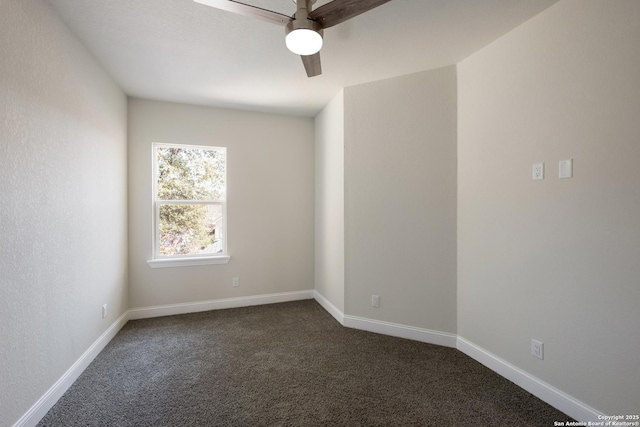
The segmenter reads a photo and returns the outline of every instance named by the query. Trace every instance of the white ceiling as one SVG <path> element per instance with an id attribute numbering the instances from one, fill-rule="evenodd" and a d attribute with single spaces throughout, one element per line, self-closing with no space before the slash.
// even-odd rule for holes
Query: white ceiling
<path id="1" fill-rule="evenodd" d="M 393 0 L 353 19 L 326 30 L 321 54 L 323 75 L 307 79 L 301 59 L 285 48 L 283 27 L 208 7 L 190 0 L 48 0 L 71 29 L 98 59 L 128 96 L 193 104 L 306 116 L 314 116 L 344 87 L 454 64 L 498 38 L 559 0 Z M 245 0 L 250 4 L 289 15 L 296 11 L 292 0 Z M 317 0 L 316 8 L 330 0 Z"/>

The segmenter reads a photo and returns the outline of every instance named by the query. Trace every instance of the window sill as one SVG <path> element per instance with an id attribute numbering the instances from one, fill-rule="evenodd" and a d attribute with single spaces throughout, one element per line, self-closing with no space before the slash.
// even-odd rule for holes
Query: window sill
<path id="1" fill-rule="evenodd" d="M 230 255 L 217 255 L 219 256 L 204 257 L 182 258 L 155 259 L 146 261 L 151 268 L 180 267 L 198 265 L 223 264 L 227 264 L 230 260 Z"/>

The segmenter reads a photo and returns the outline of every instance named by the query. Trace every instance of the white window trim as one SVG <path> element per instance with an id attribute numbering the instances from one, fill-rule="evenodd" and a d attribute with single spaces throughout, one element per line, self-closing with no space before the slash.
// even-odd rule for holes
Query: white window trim
<path id="1" fill-rule="evenodd" d="M 230 255 L 220 255 L 216 256 L 206 256 L 178 258 L 160 258 L 149 260 L 147 260 L 147 264 L 152 268 L 179 267 L 199 265 L 222 264 L 227 264 L 230 260 Z"/>
<path id="2" fill-rule="evenodd" d="M 159 220 L 159 206 L 162 204 L 170 204 L 193 203 L 184 200 L 174 201 L 163 200 L 159 202 L 156 198 L 157 192 L 157 158 L 156 151 L 158 147 L 173 147 L 201 149 L 206 148 L 221 150 L 225 150 L 225 186 L 228 187 L 227 174 L 228 167 L 226 163 L 226 147 L 202 146 L 196 145 L 165 143 L 152 143 L 152 204 L 152 233 L 153 237 L 151 251 L 153 259 L 147 260 L 147 264 L 152 268 L 179 267 L 199 265 L 226 264 L 231 260 L 227 250 L 228 235 L 227 222 L 227 214 L 226 191 L 224 200 L 206 201 L 198 202 L 205 204 L 222 204 L 223 208 L 223 227 L 225 235 L 223 253 L 212 255 L 185 255 L 180 257 L 172 256 L 157 256 L 156 251 L 157 243 L 159 239 L 159 230 L 157 225 Z"/>

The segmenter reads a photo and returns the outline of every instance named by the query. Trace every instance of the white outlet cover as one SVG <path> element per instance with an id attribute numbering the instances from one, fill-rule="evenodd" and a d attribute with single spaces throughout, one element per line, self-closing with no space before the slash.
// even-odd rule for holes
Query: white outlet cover
<path id="1" fill-rule="evenodd" d="M 377 295 L 372 295 L 371 300 L 371 305 L 374 307 L 379 307 L 380 297 Z"/>
<path id="2" fill-rule="evenodd" d="M 536 357 L 542 360 L 544 359 L 544 344 L 538 340 L 532 339 L 531 342 L 531 352 L 532 356 Z"/>
<path id="3" fill-rule="evenodd" d="M 532 165 L 532 179 L 535 180 L 543 180 L 544 178 L 544 163 L 537 163 Z"/>

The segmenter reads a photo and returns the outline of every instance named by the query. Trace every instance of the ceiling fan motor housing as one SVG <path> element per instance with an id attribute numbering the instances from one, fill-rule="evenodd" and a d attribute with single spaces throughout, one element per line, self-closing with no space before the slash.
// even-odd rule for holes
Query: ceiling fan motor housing
<path id="1" fill-rule="evenodd" d="M 287 24 L 285 28 L 285 35 L 287 35 L 293 31 L 301 29 L 314 31 L 323 36 L 323 31 L 321 25 L 314 21 L 307 18 L 311 11 L 311 7 L 315 2 L 315 0 L 302 0 L 299 4 L 298 0 L 293 0 L 297 5 L 297 10 L 294 16 L 294 19 Z"/>
<path id="2" fill-rule="evenodd" d="M 321 26 L 316 22 L 309 19 L 294 19 L 287 24 L 285 28 L 285 34 L 287 35 L 291 32 L 298 29 L 305 29 L 314 31 L 318 33 L 323 37 L 323 30 Z"/>

